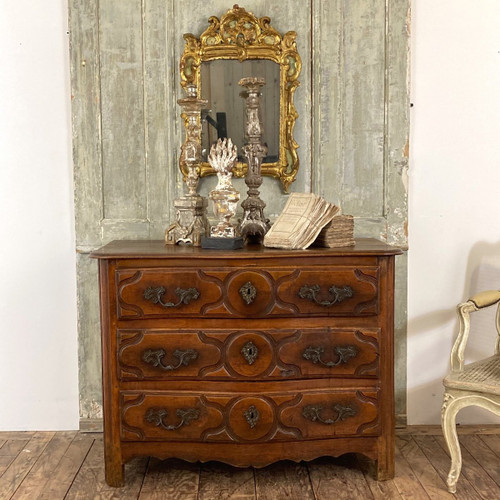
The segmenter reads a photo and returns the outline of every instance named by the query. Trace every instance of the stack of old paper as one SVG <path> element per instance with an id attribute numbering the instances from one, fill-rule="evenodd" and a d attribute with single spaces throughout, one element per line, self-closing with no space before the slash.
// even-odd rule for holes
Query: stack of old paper
<path id="1" fill-rule="evenodd" d="M 282 212 L 264 238 L 264 245 L 268 247 L 273 247 L 289 249 L 305 249 L 313 243 L 324 226 L 329 223 L 332 219 L 339 211 L 338 207 L 326 201 L 321 197 L 312 193 L 292 193 L 285 206 Z"/>
<path id="2" fill-rule="evenodd" d="M 352 246 L 355 244 L 354 239 L 354 220 L 352 215 L 344 215 L 336 214 L 333 218 L 320 232 L 314 243 L 315 246 L 330 247 L 330 248 L 337 247 Z"/>

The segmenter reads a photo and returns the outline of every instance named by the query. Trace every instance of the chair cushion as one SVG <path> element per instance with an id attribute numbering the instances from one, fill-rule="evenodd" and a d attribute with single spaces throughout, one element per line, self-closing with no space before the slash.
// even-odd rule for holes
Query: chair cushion
<path id="1" fill-rule="evenodd" d="M 494 356 L 472 363 L 465 365 L 463 371 L 451 373 L 443 380 L 443 384 L 447 387 L 455 389 L 486 393 L 500 395 L 500 355 L 494 355 Z"/>

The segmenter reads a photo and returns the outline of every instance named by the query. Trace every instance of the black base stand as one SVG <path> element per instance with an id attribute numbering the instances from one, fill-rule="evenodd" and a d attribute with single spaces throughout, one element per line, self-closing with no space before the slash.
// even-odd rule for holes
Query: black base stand
<path id="1" fill-rule="evenodd" d="M 201 247 L 204 249 L 216 249 L 233 250 L 242 248 L 244 245 L 244 241 L 242 237 L 229 238 L 221 237 L 210 237 L 202 236 L 201 241 Z"/>

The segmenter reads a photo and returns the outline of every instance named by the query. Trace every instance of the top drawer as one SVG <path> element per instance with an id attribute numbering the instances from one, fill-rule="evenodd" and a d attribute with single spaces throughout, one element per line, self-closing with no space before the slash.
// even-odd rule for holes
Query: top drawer
<path id="1" fill-rule="evenodd" d="M 379 266 L 311 266 L 300 268 L 271 268 L 258 270 L 254 268 L 210 268 L 204 269 L 182 268 L 138 268 L 117 270 L 116 275 L 118 319 L 126 319 L 182 317 L 244 317 L 249 318 L 258 317 L 343 316 L 363 316 L 379 314 Z"/>

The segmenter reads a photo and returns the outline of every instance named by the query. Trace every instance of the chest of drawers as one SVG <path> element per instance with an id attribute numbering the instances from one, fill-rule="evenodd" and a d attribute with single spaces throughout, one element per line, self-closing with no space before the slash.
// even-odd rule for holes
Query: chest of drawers
<path id="1" fill-rule="evenodd" d="M 116 487 L 123 482 L 123 463 L 136 456 L 175 457 L 191 461 L 219 460 L 236 466 L 263 466 L 282 459 L 301 460 L 359 452 L 374 460 L 377 479 L 386 479 L 394 475 L 393 321 L 394 257 L 400 251 L 375 240 L 358 240 L 353 248 L 288 251 L 254 247 L 231 251 L 205 250 L 192 247 L 167 247 L 160 241 L 114 241 L 91 255 L 99 260 L 102 342 L 105 461 L 107 482 Z"/>

